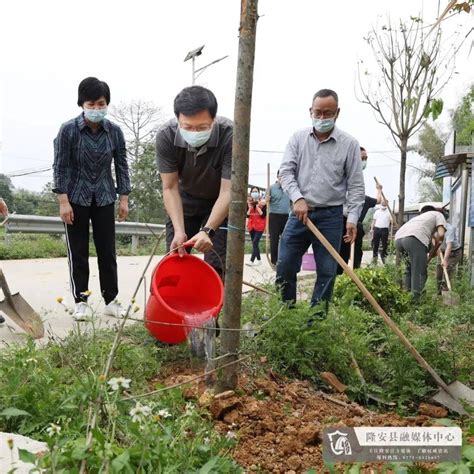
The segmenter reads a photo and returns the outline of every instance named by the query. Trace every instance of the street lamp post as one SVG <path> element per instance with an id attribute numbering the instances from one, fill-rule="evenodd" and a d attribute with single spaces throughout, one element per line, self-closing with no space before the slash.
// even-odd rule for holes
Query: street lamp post
<path id="1" fill-rule="evenodd" d="M 229 56 L 227 55 L 225 56 L 213 61 L 210 63 L 200 68 L 195 69 L 195 60 L 197 56 L 200 56 L 205 45 L 203 45 L 189 52 L 188 52 L 183 62 L 185 62 L 191 59 L 192 63 L 192 85 L 194 85 L 197 78 L 203 73 L 205 69 L 223 60 Z"/>

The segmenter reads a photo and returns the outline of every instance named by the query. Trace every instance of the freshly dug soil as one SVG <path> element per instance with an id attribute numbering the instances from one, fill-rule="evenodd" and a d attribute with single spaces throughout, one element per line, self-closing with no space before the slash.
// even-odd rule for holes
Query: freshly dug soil
<path id="1" fill-rule="evenodd" d="M 254 379 L 245 373 L 240 376 L 239 385 L 235 393 L 227 393 L 221 398 L 212 398 L 203 382 L 193 382 L 184 389 L 185 398 L 196 400 L 201 405 L 207 407 L 218 431 L 224 435 L 230 433 L 236 435 L 237 443 L 232 457 L 249 472 L 253 471 L 275 473 L 301 473 L 312 468 L 317 472 L 327 472 L 322 459 L 322 430 L 327 426 L 432 426 L 436 421 L 425 415 L 404 418 L 394 413 L 378 414 L 348 400 L 346 394 L 328 394 L 315 390 L 309 382 L 285 379 L 269 371 L 268 376 Z M 202 372 L 195 369 L 173 367 L 167 376 L 163 373 L 160 378 L 162 383 L 169 385 L 182 382 Z M 379 472 L 381 465 L 367 464 L 362 472 Z M 431 465 L 423 464 L 426 469 Z"/>

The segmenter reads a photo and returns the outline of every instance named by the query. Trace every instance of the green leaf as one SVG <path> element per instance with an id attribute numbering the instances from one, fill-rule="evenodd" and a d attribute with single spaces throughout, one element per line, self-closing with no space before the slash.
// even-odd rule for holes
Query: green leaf
<path id="1" fill-rule="evenodd" d="M 470 461 L 474 461 L 474 446 L 470 445 L 467 445 L 463 447 L 462 452 L 463 457 L 468 459 Z"/>
<path id="2" fill-rule="evenodd" d="M 19 458 L 22 462 L 34 464 L 36 463 L 37 459 L 36 455 L 28 451 L 29 450 L 19 448 L 18 450 L 19 454 Z"/>
<path id="3" fill-rule="evenodd" d="M 32 416 L 27 412 L 23 410 L 12 407 L 8 407 L 0 412 L 0 416 L 7 418 L 7 420 L 13 417 L 22 416 Z"/>
<path id="4" fill-rule="evenodd" d="M 200 473 L 198 474 L 207 474 L 211 473 L 213 469 L 217 463 L 218 459 L 217 457 L 213 457 L 203 466 L 202 466 L 198 472 Z"/>
<path id="5" fill-rule="evenodd" d="M 112 471 L 115 473 L 118 473 L 122 471 L 122 469 L 125 469 L 125 472 L 130 472 L 130 466 L 129 462 L 130 460 L 130 456 L 128 450 L 125 450 L 111 462 Z"/>

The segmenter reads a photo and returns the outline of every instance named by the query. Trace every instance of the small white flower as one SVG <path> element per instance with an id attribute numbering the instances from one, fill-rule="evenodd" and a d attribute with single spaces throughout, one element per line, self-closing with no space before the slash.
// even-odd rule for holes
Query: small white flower
<path id="1" fill-rule="evenodd" d="M 228 430 L 226 434 L 226 438 L 230 440 L 232 439 L 236 439 L 237 437 L 236 433 L 233 431 Z"/>
<path id="2" fill-rule="evenodd" d="M 157 414 L 161 417 L 163 418 L 167 418 L 171 417 L 171 414 L 165 409 L 160 409 Z"/>
<path id="3" fill-rule="evenodd" d="M 187 402 L 185 406 L 185 414 L 186 416 L 190 416 L 192 415 L 194 411 L 194 407 L 193 403 L 189 402 Z"/>
<path id="4" fill-rule="evenodd" d="M 108 381 L 108 383 L 113 391 L 117 391 L 121 387 L 126 389 L 130 387 L 130 385 L 131 379 L 127 379 L 123 377 L 116 377 L 118 378 L 113 378 Z"/>
<path id="5" fill-rule="evenodd" d="M 139 422 L 143 419 L 142 418 L 146 417 L 150 415 L 152 411 L 152 408 L 148 406 L 143 405 L 138 402 L 137 401 L 135 407 L 130 410 L 129 414 L 132 418 L 133 423 L 134 422 Z"/>
<path id="6" fill-rule="evenodd" d="M 206 445 L 210 443 L 210 439 L 209 437 L 205 437 L 203 440 L 204 444 L 206 444 Z"/>
<path id="7" fill-rule="evenodd" d="M 38 362 L 37 359 L 31 358 L 26 359 L 26 362 L 29 363 L 36 363 Z"/>
<path id="8" fill-rule="evenodd" d="M 61 428 L 59 425 L 52 423 L 50 423 L 50 425 L 46 430 L 47 433 L 49 437 L 52 437 L 60 434 Z"/>

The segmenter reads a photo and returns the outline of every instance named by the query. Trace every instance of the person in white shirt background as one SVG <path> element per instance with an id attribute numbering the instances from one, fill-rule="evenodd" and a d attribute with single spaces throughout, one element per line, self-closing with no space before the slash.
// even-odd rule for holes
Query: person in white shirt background
<path id="1" fill-rule="evenodd" d="M 390 211 L 388 209 L 386 201 L 383 201 L 379 209 L 376 210 L 374 214 L 371 226 L 371 230 L 373 246 L 373 263 L 377 263 L 378 259 L 379 249 L 380 244 L 382 244 L 380 251 L 380 255 L 383 263 L 384 263 L 388 253 L 388 245 L 389 229 L 392 222 Z"/>

